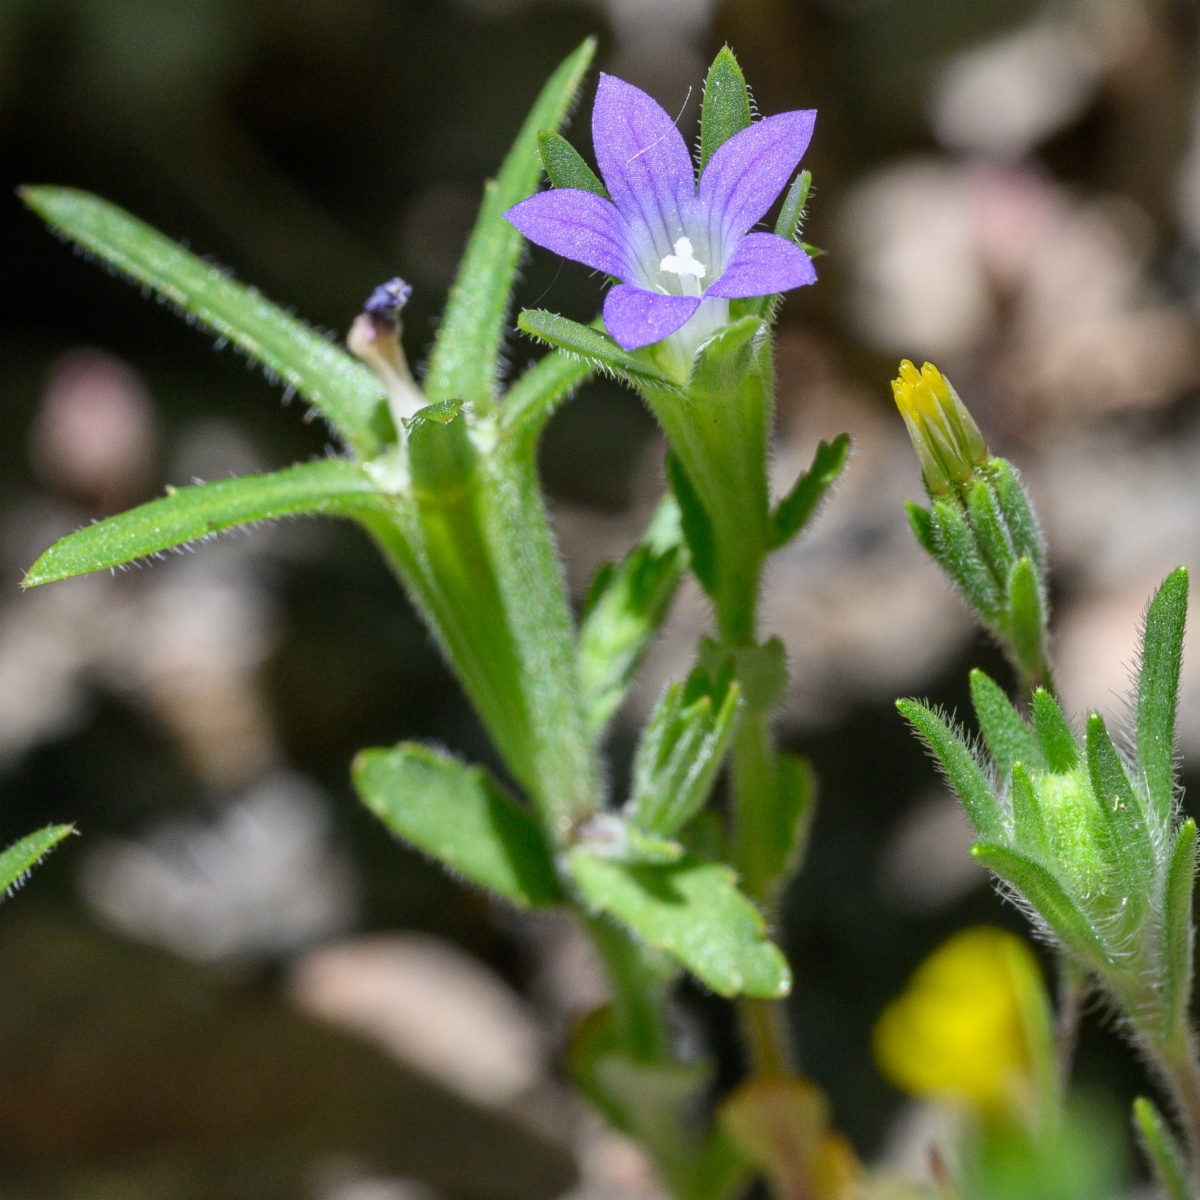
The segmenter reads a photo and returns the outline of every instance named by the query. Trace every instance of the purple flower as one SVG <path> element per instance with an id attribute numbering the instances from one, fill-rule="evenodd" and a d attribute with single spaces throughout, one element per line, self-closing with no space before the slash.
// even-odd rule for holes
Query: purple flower
<path id="1" fill-rule="evenodd" d="M 696 316 L 692 346 L 728 319 L 728 299 L 775 294 L 816 281 L 811 260 L 797 244 L 771 233 L 752 232 L 795 170 L 811 138 L 816 111 L 791 111 L 756 122 L 729 139 L 710 157 L 697 186 L 694 165 L 683 138 L 668 114 L 647 94 L 620 79 L 602 73 L 593 113 L 593 145 L 611 201 L 588 191 L 564 187 L 535 194 L 507 211 L 507 219 L 531 241 L 622 280 L 606 296 L 603 315 L 608 332 L 626 351 L 648 345 L 672 335 Z"/>

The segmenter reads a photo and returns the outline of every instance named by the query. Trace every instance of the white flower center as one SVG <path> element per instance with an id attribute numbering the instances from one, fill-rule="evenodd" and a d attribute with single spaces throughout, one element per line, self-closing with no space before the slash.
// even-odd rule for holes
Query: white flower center
<path id="1" fill-rule="evenodd" d="M 707 267 L 695 258 L 692 244 L 689 238 L 683 236 L 674 243 L 674 254 L 667 255 L 660 261 L 660 271 L 674 274 L 680 276 L 684 294 L 696 296 L 700 295 L 700 281 L 707 273 Z"/>

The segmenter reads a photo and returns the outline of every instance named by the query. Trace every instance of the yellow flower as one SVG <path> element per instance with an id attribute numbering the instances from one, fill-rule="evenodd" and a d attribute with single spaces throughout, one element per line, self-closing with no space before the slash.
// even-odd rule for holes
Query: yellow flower
<path id="1" fill-rule="evenodd" d="M 954 936 L 919 967 L 905 992 L 886 1009 L 875 1029 L 875 1055 L 881 1071 L 899 1089 L 920 1097 L 966 1102 L 988 1115 L 1025 1112 L 1036 1099 L 1037 1081 L 1053 1069 L 1049 1011 L 1038 964 L 1025 942 L 1011 934 L 982 926 Z"/>
<path id="2" fill-rule="evenodd" d="M 934 365 L 926 362 L 919 373 L 908 359 L 900 364 L 899 377 L 892 381 L 893 394 L 920 460 L 926 485 L 932 495 L 945 494 L 953 484 L 964 484 L 970 480 L 976 467 L 987 461 L 988 451 L 978 427 L 950 384 Z"/>

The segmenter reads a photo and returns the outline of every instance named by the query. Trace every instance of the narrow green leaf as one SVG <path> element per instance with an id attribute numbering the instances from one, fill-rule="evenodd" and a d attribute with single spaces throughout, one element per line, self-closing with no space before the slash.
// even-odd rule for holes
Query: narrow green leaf
<path id="1" fill-rule="evenodd" d="M 1188 1184 L 1187 1170 L 1184 1157 L 1173 1134 L 1155 1104 L 1147 1097 L 1137 1097 L 1133 1103 L 1133 1119 L 1139 1142 L 1150 1164 L 1155 1180 L 1164 1193 L 1165 1200 L 1194 1200 L 1194 1195 Z"/>
<path id="2" fill-rule="evenodd" d="M 701 125 L 701 171 L 705 167 L 715 151 L 731 137 L 750 126 L 752 119 L 750 100 L 744 76 L 732 51 L 726 45 L 718 53 L 706 77 L 702 106 Z"/>
<path id="3" fill-rule="evenodd" d="M 617 920 L 652 947 L 666 951 L 710 988 L 723 996 L 746 995 L 777 999 L 790 991 L 791 975 L 784 956 L 765 936 L 765 924 L 756 907 L 736 888 L 734 873 L 727 866 L 688 859 L 663 867 L 637 867 L 604 861 L 579 849 L 569 853 L 568 866 L 586 905 Z"/>
<path id="4" fill-rule="evenodd" d="M 25 187 L 20 194 L 25 203 L 56 229 L 136 282 L 157 292 L 169 303 L 220 337 L 234 343 L 284 383 L 317 407 L 359 457 L 370 458 L 395 434 L 379 382 L 369 369 L 303 323 L 277 307 L 252 288 L 235 282 L 220 268 L 193 255 L 146 224 L 108 202 L 81 191 L 56 187 Z"/>
<path id="5" fill-rule="evenodd" d="M 571 188 L 590 192 L 606 199 L 611 199 L 603 184 L 571 144 L 557 132 L 543 130 L 538 133 L 538 145 L 543 165 L 553 188 Z"/>
<path id="6" fill-rule="evenodd" d="M 501 424 L 505 435 L 535 442 L 546 423 L 562 403 L 593 374 L 594 368 L 590 363 L 560 351 L 553 351 L 545 356 L 512 384 L 504 396 L 501 413 Z"/>
<path id="7" fill-rule="evenodd" d="M 674 382 L 646 357 L 626 352 L 606 333 L 543 310 L 523 310 L 518 319 L 518 327 L 527 334 L 584 360 L 593 368 L 629 382 L 645 380 L 668 387 L 674 387 Z"/>
<path id="8" fill-rule="evenodd" d="M 1164 884 L 1162 907 L 1163 942 L 1162 946 L 1164 986 L 1163 1003 L 1163 1039 L 1177 1038 L 1182 1030 L 1185 1040 L 1189 1022 L 1189 1009 L 1193 977 L 1193 896 L 1197 854 L 1197 827 L 1194 820 L 1188 819 L 1181 826 L 1176 835 Z"/>
<path id="9" fill-rule="evenodd" d="M 829 488 L 842 472 L 849 455 L 851 444 L 849 436 L 843 433 L 831 443 L 820 442 L 810 469 L 800 476 L 787 496 L 781 501 L 772 514 L 769 545 L 772 550 L 783 546 L 806 525 Z"/>
<path id="10" fill-rule="evenodd" d="M 1012 564 L 1007 581 L 1008 607 L 1008 629 L 1011 641 L 1011 651 L 1028 677 L 1036 678 L 1042 673 L 1045 656 L 1045 619 L 1039 582 L 1030 558 L 1022 557 Z"/>
<path id="11" fill-rule="evenodd" d="M 1021 762 L 1033 770 L 1046 770 L 1045 758 L 1034 737 L 1001 688 L 985 673 L 977 669 L 970 672 L 971 695 L 983 738 L 1002 777 L 1007 778 L 1016 762 Z"/>
<path id="12" fill-rule="evenodd" d="M 356 509 L 371 505 L 377 495 L 374 483 L 361 467 L 343 459 L 327 459 L 291 467 L 271 474 L 243 477 L 172 490 L 171 494 L 82 529 L 61 539 L 39 557 L 22 582 L 30 587 L 120 565 L 247 523 L 300 514 L 353 515 Z"/>
<path id="13" fill-rule="evenodd" d="M 482 413 L 490 409 L 495 400 L 498 355 L 513 282 L 521 253 L 522 237 L 503 215 L 510 207 L 534 193 L 540 180 L 542 164 L 538 146 L 539 130 L 556 130 L 565 118 L 594 54 L 596 41 L 589 37 L 551 76 L 528 115 L 495 180 L 486 184 L 480 212 L 449 296 L 426 375 L 425 392 L 431 401 L 462 399 Z"/>
<path id="14" fill-rule="evenodd" d="M 579 632 L 578 650 L 580 683 L 589 730 L 599 737 L 623 699 L 641 658 L 668 611 L 688 561 L 682 533 L 678 505 L 670 493 L 661 502 L 642 539 L 616 569 L 611 564 L 595 582 Z"/>
<path id="15" fill-rule="evenodd" d="M 808 759 L 784 751 L 777 758 L 776 785 L 765 820 L 773 829 L 773 836 L 763 839 L 761 869 L 774 881 L 777 888 L 791 879 L 803 865 L 816 806 L 818 790 L 816 773 Z"/>
<path id="16" fill-rule="evenodd" d="M 990 783 L 971 750 L 959 733 L 934 711 L 914 700 L 902 699 L 897 702 L 897 709 L 914 727 L 941 766 L 948 781 L 962 802 L 975 828 L 986 838 L 1004 838 L 1004 815 Z"/>
<path id="17" fill-rule="evenodd" d="M 681 462 L 672 450 L 666 457 L 667 476 L 681 515 L 681 526 L 688 548 L 692 570 L 706 592 L 712 597 L 717 589 L 717 550 L 716 539 L 711 520 Z"/>
<path id="18" fill-rule="evenodd" d="M 1043 541 L 1034 511 L 1016 470 L 1008 460 L 992 457 L 986 467 L 992 478 L 999 506 L 1016 556 L 1028 558 L 1040 573 L 1044 559 Z"/>
<path id="19" fill-rule="evenodd" d="M 1013 549 L 1001 517 L 997 500 L 988 484 L 978 479 L 971 489 L 968 502 L 971 524 L 975 533 L 977 546 L 984 561 L 998 581 L 1007 580 L 1013 560 Z"/>
<path id="20" fill-rule="evenodd" d="M 1126 899 L 1124 912 L 1131 923 L 1135 923 L 1151 900 L 1155 883 L 1156 865 L 1150 830 L 1141 804 L 1126 774 L 1124 766 L 1100 715 L 1094 712 L 1088 718 L 1086 742 L 1089 775 L 1093 790 L 1104 814 L 1113 855 L 1122 873 Z"/>
<path id="21" fill-rule="evenodd" d="M 1048 845 L 1045 823 L 1033 784 L 1023 762 L 1018 760 L 1013 764 L 1011 778 L 1011 801 L 1015 840 L 1019 849 L 1037 861 L 1045 861 Z"/>
<path id="22" fill-rule="evenodd" d="M 74 831 L 74 825 L 51 825 L 23 838 L 0 853 L 0 896 L 19 886 L 28 872 L 52 849 Z"/>
<path id="23" fill-rule="evenodd" d="M 929 510 L 913 502 L 905 502 L 905 508 L 911 529 L 919 544 L 936 560 L 941 562 L 941 552 L 934 533 L 931 514 Z"/>
<path id="24" fill-rule="evenodd" d="M 523 908 L 558 903 L 563 899 L 552 859 L 534 814 L 507 794 L 483 768 L 466 766 L 446 755 L 410 742 L 392 748 L 361 751 L 353 765 L 353 782 L 364 803 L 394 833 L 443 864 L 450 872 Z"/>
<path id="25" fill-rule="evenodd" d="M 956 501 L 938 500 L 932 506 L 931 523 L 937 549 L 937 558 L 970 605 L 989 623 L 994 622 L 1003 612 L 1001 593 L 998 584 L 980 555 L 973 530 Z"/>
<path id="26" fill-rule="evenodd" d="M 801 228 L 812 180 L 811 171 L 803 170 L 796 178 L 790 186 L 776 223 L 775 234 L 790 240 L 796 240 Z M 803 243 L 799 243 L 811 258 L 816 248 Z"/>
<path id="27" fill-rule="evenodd" d="M 995 874 L 1029 902 L 1067 949 L 1091 969 L 1103 974 L 1110 966 L 1102 944 L 1096 932 L 1058 882 L 1047 870 L 1024 855 L 1003 846 L 978 842 L 971 850 L 972 857 Z"/>
<path id="28" fill-rule="evenodd" d="M 1158 827 L 1166 828 L 1174 807 L 1175 749 L 1175 721 L 1188 595 L 1188 572 L 1181 566 L 1167 577 L 1156 593 L 1147 612 L 1142 642 L 1137 701 L 1137 747 L 1138 767 L 1145 781 Z"/>
<path id="29" fill-rule="evenodd" d="M 1048 769 L 1057 773 L 1064 773 L 1074 768 L 1079 762 L 1079 745 L 1062 711 L 1054 697 L 1045 688 L 1037 688 L 1034 694 L 1032 703 L 1034 733 L 1043 753 Z"/>

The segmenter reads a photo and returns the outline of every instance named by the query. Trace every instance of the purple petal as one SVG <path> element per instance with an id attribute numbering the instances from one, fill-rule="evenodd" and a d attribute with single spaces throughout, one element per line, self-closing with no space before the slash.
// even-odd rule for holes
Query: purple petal
<path id="1" fill-rule="evenodd" d="M 742 298 L 774 294 L 813 283 L 816 279 L 815 269 L 807 254 L 795 243 L 772 233 L 750 233 L 740 240 L 720 277 L 704 293 L 706 297 Z"/>
<path id="2" fill-rule="evenodd" d="M 701 302 L 699 297 L 679 296 L 650 292 L 638 287 L 621 284 L 614 287 L 607 294 L 603 308 L 604 321 L 607 331 L 625 351 L 629 351 L 660 341 L 680 328 L 695 313 Z"/>
<path id="3" fill-rule="evenodd" d="M 632 236 L 626 222 L 612 203 L 592 193 L 577 189 L 564 188 L 550 190 L 533 195 L 507 210 L 505 217 L 529 240 L 554 252 L 621 279 L 630 279 L 633 270 L 629 252 Z"/>
<path id="4" fill-rule="evenodd" d="M 593 146 L 603 179 L 618 209 L 636 230 L 645 234 L 657 261 L 671 252 L 676 239 L 687 235 L 695 202 L 695 168 L 683 138 L 667 113 L 645 92 L 613 76 L 601 74 L 592 119 Z"/>
<path id="5" fill-rule="evenodd" d="M 700 180 L 699 191 L 700 208 L 709 212 L 710 236 L 719 235 L 724 242 L 745 233 L 760 221 L 795 170 L 811 138 L 816 115 L 815 110 L 785 112 L 752 124 L 722 144 L 708 162 Z"/>

